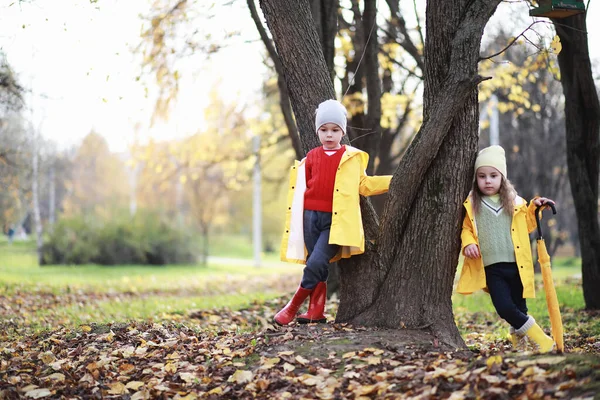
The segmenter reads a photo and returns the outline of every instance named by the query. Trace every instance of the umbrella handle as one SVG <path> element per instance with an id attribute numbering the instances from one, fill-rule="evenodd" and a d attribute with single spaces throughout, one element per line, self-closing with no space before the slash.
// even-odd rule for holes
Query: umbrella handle
<path id="1" fill-rule="evenodd" d="M 537 207 L 535 211 L 536 224 L 537 224 L 538 239 L 542 239 L 542 232 L 540 223 L 539 214 L 544 207 L 544 206 L 548 206 L 552 208 L 553 214 L 557 213 L 554 203 L 550 202 L 549 202 Z"/>

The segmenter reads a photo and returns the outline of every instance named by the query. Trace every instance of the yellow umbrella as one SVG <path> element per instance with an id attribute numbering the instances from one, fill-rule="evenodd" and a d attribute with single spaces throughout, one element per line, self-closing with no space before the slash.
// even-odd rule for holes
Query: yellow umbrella
<path id="1" fill-rule="evenodd" d="M 564 352 L 563 326 L 556 292 L 552 275 L 550 258 L 543 238 L 538 214 L 545 205 L 550 206 L 555 215 L 556 211 L 554 204 L 550 203 L 546 204 L 537 208 L 535 213 L 538 233 L 537 244 L 538 261 L 541 268 L 546 299 L 551 325 L 552 336 L 559 352 Z"/>

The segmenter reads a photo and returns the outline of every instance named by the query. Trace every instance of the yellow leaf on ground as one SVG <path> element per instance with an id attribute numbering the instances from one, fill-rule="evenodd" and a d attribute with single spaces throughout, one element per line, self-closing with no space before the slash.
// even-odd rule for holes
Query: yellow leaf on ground
<path id="1" fill-rule="evenodd" d="M 165 371 L 171 374 L 175 374 L 177 371 L 177 367 L 178 369 L 177 363 L 173 362 L 169 362 L 164 366 Z"/>
<path id="2" fill-rule="evenodd" d="M 254 375 L 251 371 L 240 370 L 236 370 L 234 374 L 229 377 L 228 382 L 234 382 L 240 384 L 246 383 L 251 381 L 253 379 Z"/>
<path id="3" fill-rule="evenodd" d="M 216 387 L 208 392 L 209 396 L 210 394 L 214 394 L 221 395 L 223 393 L 223 389 L 220 387 Z"/>
<path id="4" fill-rule="evenodd" d="M 295 366 L 291 364 L 286 362 L 283 366 L 285 372 L 290 372 L 294 370 L 295 370 Z"/>
<path id="5" fill-rule="evenodd" d="M 487 359 L 486 361 L 486 365 L 490 368 L 495 364 L 501 365 L 503 361 L 502 357 L 497 355 L 496 356 L 492 356 Z"/>
<path id="6" fill-rule="evenodd" d="M 123 364 L 121 364 L 118 368 L 120 374 L 122 374 L 126 375 L 132 373 L 134 370 L 135 372 L 135 366 L 131 364 L 127 363 Z"/>
<path id="7" fill-rule="evenodd" d="M 344 359 L 354 357 L 356 354 L 356 352 L 348 352 L 342 355 L 343 360 Z"/>
<path id="8" fill-rule="evenodd" d="M 275 358 L 265 358 L 260 368 L 261 369 L 270 369 L 272 368 L 282 360 L 278 357 L 273 357 Z"/>
<path id="9" fill-rule="evenodd" d="M 54 354 L 52 352 L 48 351 L 47 352 L 41 353 L 38 357 L 44 364 L 48 364 L 52 362 L 56 359 Z"/>
<path id="10" fill-rule="evenodd" d="M 128 389 L 135 390 L 133 391 L 138 391 L 144 384 L 144 382 L 138 381 L 130 381 L 124 386 Z"/>
<path id="11" fill-rule="evenodd" d="M 81 328 L 82 331 L 87 333 L 91 332 L 92 328 L 90 326 L 86 325 L 82 325 Z"/>
<path id="12" fill-rule="evenodd" d="M 299 355 L 295 357 L 295 360 L 299 363 L 303 365 L 307 365 L 309 362 L 309 360 L 308 360 L 303 357 Z"/>
<path id="13" fill-rule="evenodd" d="M 50 379 L 57 382 L 64 382 L 65 380 L 65 375 L 61 373 L 54 373 L 50 375 L 45 378 Z"/>
<path id="14" fill-rule="evenodd" d="M 370 365 L 377 365 L 381 364 L 381 358 L 379 357 L 372 357 L 372 356 L 367 358 L 367 363 Z"/>
<path id="15" fill-rule="evenodd" d="M 40 388 L 38 389 L 34 389 L 27 392 L 26 391 L 26 396 L 29 397 L 36 399 L 46 397 L 52 395 L 52 392 L 48 389 L 44 388 Z"/>
<path id="16" fill-rule="evenodd" d="M 118 382 L 113 383 L 108 385 L 110 389 L 109 388 L 108 394 L 129 394 L 129 393 L 126 387 L 123 383 L 119 382 Z"/>

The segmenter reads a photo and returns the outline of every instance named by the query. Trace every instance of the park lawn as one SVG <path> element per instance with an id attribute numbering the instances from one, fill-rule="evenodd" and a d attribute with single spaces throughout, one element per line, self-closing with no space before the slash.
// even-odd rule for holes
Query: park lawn
<path id="1" fill-rule="evenodd" d="M 133 320 L 148 321 L 185 320 L 187 315 L 199 310 L 241 309 L 255 303 L 264 303 L 291 293 L 297 284 L 302 268 L 273 266 L 259 268 L 243 265 L 222 265 L 210 264 L 205 267 L 193 265 L 147 266 L 102 266 L 94 265 L 37 267 L 32 242 L 16 242 L 11 246 L 0 241 L 0 300 L 6 303 L 17 302 L 19 307 L 9 305 L 12 311 L 0 310 L 4 318 L 11 318 L 34 330 L 52 329 L 53 325 L 74 326 L 91 323 L 108 323 Z M 467 296 L 455 293 L 452 300 L 456 322 L 463 337 L 495 341 L 506 337 L 507 324 L 497 316 L 488 294 L 481 291 Z M 560 259 L 552 264 L 561 309 L 567 311 L 584 309 L 579 266 L 570 259 L 565 261 Z M 541 277 L 537 276 L 537 298 L 528 300 L 529 313 L 545 328 L 550 327 Z M 563 317 L 566 330 L 577 330 L 577 319 Z M 333 318 L 338 305 L 334 302 L 327 309 Z"/>

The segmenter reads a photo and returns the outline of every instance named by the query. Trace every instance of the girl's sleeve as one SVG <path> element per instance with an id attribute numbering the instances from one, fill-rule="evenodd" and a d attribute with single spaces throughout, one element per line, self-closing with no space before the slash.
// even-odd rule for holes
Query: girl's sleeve
<path id="1" fill-rule="evenodd" d="M 461 254 L 464 254 L 464 248 L 471 244 L 476 244 L 477 246 L 477 241 L 475 237 L 473 223 L 470 218 L 468 214 L 465 214 L 463 221 L 461 236 Z"/>
<path id="2" fill-rule="evenodd" d="M 365 196 L 370 196 L 382 194 L 388 192 L 392 175 L 372 176 L 368 176 L 363 170 L 360 178 L 359 191 L 360 195 Z"/>
<path id="3" fill-rule="evenodd" d="M 528 206 L 526 215 L 527 229 L 529 233 L 530 233 L 536 229 L 537 225 L 535 217 L 535 212 L 537 207 L 533 201 L 541 196 L 536 196 L 530 201 Z M 540 221 L 542 218 L 542 213 L 540 213 Z"/>

